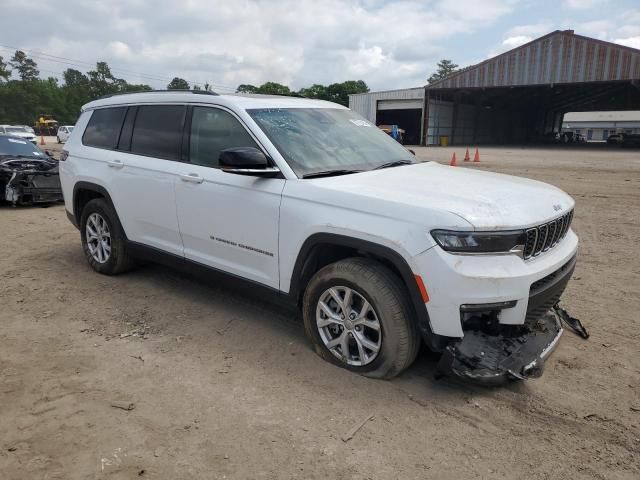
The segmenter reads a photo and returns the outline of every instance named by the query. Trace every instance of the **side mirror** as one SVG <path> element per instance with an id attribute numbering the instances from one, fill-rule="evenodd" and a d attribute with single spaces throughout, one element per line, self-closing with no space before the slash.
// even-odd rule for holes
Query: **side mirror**
<path id="1" fill-rule="evenodd" d="M 239 147 L 222 150 L 219 154 L 219 164 L 223 172 L 229 173 L 252 176 L 272 177 L 278 175 L 281 171 L 276 167 L 271 165 L 268 157 L 261 151 L 252 147 Z"/>

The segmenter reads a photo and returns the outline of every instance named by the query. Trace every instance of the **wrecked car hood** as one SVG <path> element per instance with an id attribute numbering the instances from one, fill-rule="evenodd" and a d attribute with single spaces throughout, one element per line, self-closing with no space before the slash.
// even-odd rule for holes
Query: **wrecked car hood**
<path id="1" fill-rule="evenodd" d="M 307 180 L 320 187 L 403 204 L 447 211 L 464 218 L 478 230 L 500 230 L 532 226 L 561 215 L 574 207 L 574 200 L 561 190 L 551 185 L 525 178 L 466 168 L 443 166 L 433 161 L 348 175 Z"/>

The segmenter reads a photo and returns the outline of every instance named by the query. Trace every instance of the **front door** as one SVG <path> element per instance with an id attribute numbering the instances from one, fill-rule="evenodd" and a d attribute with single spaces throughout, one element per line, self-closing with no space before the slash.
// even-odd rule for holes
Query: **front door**
<path id="1" fill-rule="evenodd" d="M 218 159 L 221 150 L 236 147 L 260 147 L 241 122 L 233 113 L 222 108 L 197 106 L 192 108 L 188 155 L 189 163 L 182 164 L 181 174 L 176 180 L 176 201 L 179 225 L 186 258 L 211 267 L 275 288 L 279 288 L 278 261 L 278 234 L 280 203 L 285 180 L 276 178 L 262 178 L 225 173 L 219 168 Z"/>

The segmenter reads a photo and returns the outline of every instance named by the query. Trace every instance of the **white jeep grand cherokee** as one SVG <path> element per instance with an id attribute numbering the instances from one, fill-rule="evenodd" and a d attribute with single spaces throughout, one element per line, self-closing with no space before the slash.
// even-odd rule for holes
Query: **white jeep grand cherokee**
<path id="1" fill-rule="evenodd" d="M 83 248 L 90 265 L 100 274 L 118 274 L 130 268 L 137 257 L 210 272 L 219 284 L 249 285 L 254 292 L 270 293 L 301 310 L 306 331 L 318 354 L 330 362 L 370 377 L 388 378 L 399 374 L 415 360 L 421 341 L 442 354 L 440 369 L 466 378 L 491 381 L 540 375 L 544 358 L 552 351 L 563 331 L 557 318 L 548 311 L 557 303 L 574 269 L 578 240 L 570 227 L 575 201 L 555 187 L 527 179 L 415 161 L 411 152 L 347 108 L 328 102 L 286 97 L 220 95 L 197 92 L 153 92 L 112 96 L 86 104 L 60 161 L 60 174 L 68 217 L 80 229 Z"/>

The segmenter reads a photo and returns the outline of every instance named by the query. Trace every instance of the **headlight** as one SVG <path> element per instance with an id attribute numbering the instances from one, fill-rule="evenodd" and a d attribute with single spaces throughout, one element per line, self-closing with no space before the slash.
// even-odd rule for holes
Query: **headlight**
<path id="1" fill-rule="evenodd" d="M 513 231 L 491 232 L 468 232 L 441 230 L 432 230 L 431 234 L 441 248 L 449 252 L 456 253 L 467 253 L 471 254 L 475 253 L 479 254 L 484 253 L 521 253 L 526 241 L 526 236 L 525 232 L 521 230 Z"/>

